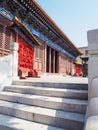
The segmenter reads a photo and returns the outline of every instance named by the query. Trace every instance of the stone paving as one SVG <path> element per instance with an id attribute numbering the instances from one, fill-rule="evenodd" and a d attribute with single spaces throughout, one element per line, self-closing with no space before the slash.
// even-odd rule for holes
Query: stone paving
<path id="1" fill-rule="evenodd" d="M 26 80 L 30 80 L 36 82 L 46 82 L 53 83 L 51 82 L 56 83 L 88 83 L 88 78 L 86 77 L 87 78 L 83 77 L 73 76 L 69 76 L 55 75 L 43 75 L 45 76 L 41 76 L 40 78 L 29 78 Z"/>

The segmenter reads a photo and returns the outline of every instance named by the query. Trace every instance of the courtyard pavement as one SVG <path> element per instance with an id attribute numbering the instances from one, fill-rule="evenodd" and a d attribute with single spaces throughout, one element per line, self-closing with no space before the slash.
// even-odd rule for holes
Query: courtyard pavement
<path id="1" fill-rule="evenodd" d="M 87 78 L 83 77 L 73 76 L 69 76 L 55 75 L 43 75 L 45 76 L 41 76 L 40 78 L 29 78 L 26 80 L 30 80 L 36 82 L 43 82 L 56 83 L 88 83 L 88 78 L 86 77 Z"/>

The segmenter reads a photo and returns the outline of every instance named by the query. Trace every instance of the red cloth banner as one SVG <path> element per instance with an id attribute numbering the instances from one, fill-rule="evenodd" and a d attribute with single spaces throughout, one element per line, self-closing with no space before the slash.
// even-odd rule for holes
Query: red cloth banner
<path id="1" fill-rule="evenodd" d="M 18 55 L 18 66 L 20 71 L 21 69 L 23 75 L 24 72 L 25 73 L 30 73 L 28 72 L 33 71 L 34 61 L 34 48 L 28 43 L 20 36 L 18 36 L 18 42 L 19 46 Z"/>

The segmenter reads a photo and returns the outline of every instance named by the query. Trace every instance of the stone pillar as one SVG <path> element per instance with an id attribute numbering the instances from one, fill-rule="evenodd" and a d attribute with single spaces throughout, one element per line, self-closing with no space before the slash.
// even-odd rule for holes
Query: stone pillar
<path id="1" fill-rule="evenodd" d="M 74 75 L 75 73 L 75 67 L 73 61 L 73 59 L 71 63 L 72 66 L 71 71 L 71 75 Z"/>
<path id="2" fill-rule="evenodd" d="M 18 43 L 14 42 L 10 44 L 10 48 L 12 56 L 12 64 L 11 62 L 12 66 L 12 77 L 18 77 Z"/>
<path id="3" fill-rule="evenodd" d="M 89 78 L 88 85 L 89 85 L 88 92 L 88 99 L 89 97 L 88 106 L 88 117 L 85 130 L 98 130 L 98 29 L 94 29 L 96 30 L 92 30 L 88 31 L 87 35 L 88 41 L 88 48 L 90 56 L 89 58 L 88 67 L 88 80 Z"/>

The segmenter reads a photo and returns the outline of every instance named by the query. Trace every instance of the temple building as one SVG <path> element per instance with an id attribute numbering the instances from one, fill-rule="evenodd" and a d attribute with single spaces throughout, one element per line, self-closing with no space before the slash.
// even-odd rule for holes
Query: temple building
<path id="1" fill-rule="evenodd" d="M 10 54 L 10 43 L 14 43 L 14 42 L 18 43 L 19 47 L 18 52 L 18 72 L 19 76 L 28 76 L 41 75 L 46 73 L 49 74 L 74 74 L 74 60 L 75 60 L 77 56 L 81 55 L 80 51 L 78 50 L 72 42 L 60 29 L 55 23 L 46 13 L 35 0 L 0 0 L 0 57 L 3 56 Z"/>

